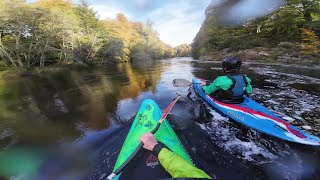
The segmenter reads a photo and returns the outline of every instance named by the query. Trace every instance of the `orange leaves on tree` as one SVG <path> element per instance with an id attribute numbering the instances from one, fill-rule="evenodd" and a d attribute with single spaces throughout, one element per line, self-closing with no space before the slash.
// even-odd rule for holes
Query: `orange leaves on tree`
<path id="1" fill-rule="evenodd" d="M 307 29 L 302 28 L 301 31 L 302 31 L 301 38 L 302 41 L 300 45 L 301 48 L 303 53 L 306 54 L 316 54 L 320 53 L 320 39 L 316 34 L 314 31 Z"/>

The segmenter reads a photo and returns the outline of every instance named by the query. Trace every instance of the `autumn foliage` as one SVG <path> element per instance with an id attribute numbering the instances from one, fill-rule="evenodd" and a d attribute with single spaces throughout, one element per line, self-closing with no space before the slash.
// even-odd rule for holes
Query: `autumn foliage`
<path id="1" fill-rule="evenodd" d="M 316 35 L 314 31 L 306 29 L 301 29 L 302 33 L 301 34 L 302 37 L 301 38 L 302 41 L 300 45 L 303 53 L 308 54 L 319 54 L 320 52 L 320 37 Z"/>
<path id="2" fill-rule="evenodd" d="M 317 55 L 319 54 L 320 22 L 320 1 L 316 0 L 287 0 L 285 4 L 275 11 L 271 11 L 266 15 L 262 17 L 249 19 L 245 22 L 239 22 L 242 24 L 234 26 L 221 24 L 218 17 L 221 17 L 221 9 L 226 8 L 232 8 L 235 3 L 239 3 L 241 1 L 226 0 L 222 7 L 220 8 L 209 6 L 206 11 L 206 18 L 200 30 L 196 36 L 192 45 L 192 57 L 197 58 L 209 55 L 213 52 L 220 52 L 224 50 L 233 51 L 237 51 L 259 47 L 274 48 L 283 42 L 288 42 L 292 44 L 300 44 L 297 48 L 301 47 L 301 52 L 303 53 Z"/>
<path id="3" fill-rule="evenodd" d="M 97 12 L 90 8 L 88 4 L 85 0 L 80 1 L 80 4 L 74 4 L 69 0 L 39 0 L 32 4 L 28 4 L 24 1 L 18 0 L 0 0 L 0 66 L 26 67 L 43 66 L 58 64 L 108 62 L 121 62 L 145 59 L 157 59 L 167 57 L 172 57 L 175 53 L 172 47 L 162 42 L 153 28 L 151 21 L 145 24 L 137 22 L 131 22 L 122 14 L 118 14 L 116 19 L 108 19 L 102 20 L 97 18 Z"/>

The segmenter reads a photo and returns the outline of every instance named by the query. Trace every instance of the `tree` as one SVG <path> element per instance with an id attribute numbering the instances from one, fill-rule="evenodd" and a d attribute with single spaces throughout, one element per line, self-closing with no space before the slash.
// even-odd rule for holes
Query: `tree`
<path id="1" fill-rule="evenodd" d="M 73 58 L 78 61 L 80 60 L 89 61 L 95 60 L 94 59 L 94 58 L 99 52 L 103 46 L 107 41 L 107 37 L 103 34 L 106 34 L 104 29 L 103 28 L 102 24 L 101 24 L 96 16 L 96 12 L 90 8 L 86 0 L 81 0 L 79 5 L 75 8 L 75 12 L 77 15 L 80 25 L 80 31 L 77 36 L 77 47 L 74 53 L 75 57 Z"/>
<path id="2" fill-rule="evenodd" d="M 132 25 L 123 14 L 117 14 L 117 15 L 116 19 L 112 20 L 105 20 L 104 23 L 104 27 L 106 30 L 108 34 L 108 38 L 113 39 L 114 43 L 114 39 L 121 40 L 122 42 L 122 47 L 121 51 L 115 53 L 116 55 L 120 57 L 121 61 L 129 61 L 130 59 L 130 46 L 131 42 L 133 39 L 133 30 Z"/>
<path id="3" fill-rule="evenodd" d="M 302 33 L 301 35 L 302 37 L 302 43 L 300 45 L 303 53 L 308 54 L 318 55 L 320 52 L 320 40 L 319 36 L 316 35 L 315 32 L 312 31 L 307 29 L 301 29 Z"/>
<path id="4" fill-rule="evenodd" d="M 268 47 L 274 47 L 281 42 L 286 41 L 297 43 L 303 42 L 304 44 L 311 39 L 314 39 L 320 36 L 320 1 L 310 0 L 288 0 L 284 6 L 273 12 L 274 9 L 269 10 L 269 14 L 263 17 L 247 19 L 245 22 L 241 21 L 242 26 L 232 26 L 222 23 L 223 18 L 221 14 L 231 8 L 240 1 L 229 0 L 218 7 L 209 6 L 206 11 L 206 18 L 200 30 L 197 34 L 192 45 L 192 56 L 196 58 L 227 48 L 230 50 L 237 50 L 250 48 L 259 46 Z"/>
<path id="5" fill-rule="evenodd" d="M 33 33 L 37 31 L 37 27 L 41 20 L 40 16 L 43 15 L 43 11 L 38 9 L 32 8 L 25 4 L 20 2 L 18 3 L 12 1 L 3 3 L 1 15 L 0 28 L 1 26 L 0 40 L 0 46 L 2 58 L 8 60 L 14 67 L 20 66 L 24 66 L 24 61 L 27 62 L 28 67 L 30 64 L 30 55 L 33 48 L 31 38 L 32 40 Z"/>
<path id="6" fill-rule="evenodd" d="M 152 59 L 171 56 L 173 49 L 160 40 L 157 33 L 153 28 L 150 22 L 146 24 L 130 22 L 123 14 L 118 14 L 116 19 L 110 20 L 99 20 L 96 16 L 96 12 L 90 8 L 88 4 L 85 0 L 81 0 L 79 5 L 71 3 L 71 0 L 39 0 L 29 5 L 25 1 L 19 0 L 6 1 L 0 0 L 0 64 L 6 66 L 22 67 L 43 66 L 54 64 L 60 64 L 71 63 L 75 61 L 91 62 L 92 61 L 113 61 L 117 62 L 142 59 Z"/>
<path id="7" fill-rule="evenodd" d="M 191 46 L 187 44 L 182 44 L 176 47 L 175 48 L 176 53 L 175 55 L 179 57 L 186 57 L 191 55 Z"/>
<path id="8" fill-rule="evenodd" d="M 46 18 L 48 20 L 39 27 L 45 35 L 45 37 L 41 39 L 44 48 L 42 49 L 40 59 L 40 66 L 44 66 L 44 61 L 47 59 L 46 54 L 51 54 L 53 59 L 58 59 L 58 63 L 65 63 L 71 59 L 72 55 L 72 50 L 74 47 L 74 39 L 78 31 L 79 23 L 78 19 L 74 11 L 73 4 L 68 0 L 38 0 L 35 5 L 42 8 L 46 9 L 49 13 Z M 59 51 L 58 57 L 55 56 L 55 51 Z"/>

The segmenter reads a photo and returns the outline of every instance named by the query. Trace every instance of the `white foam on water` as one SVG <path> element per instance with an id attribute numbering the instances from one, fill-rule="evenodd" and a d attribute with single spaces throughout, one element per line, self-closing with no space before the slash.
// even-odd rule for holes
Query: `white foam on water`
<path id="1" fill-rule="evenodd" d="M 15 134 L 13 130 L 9 129 L 4 129 L 4 130 L 0 132 L 0 139 L 4 139 L 8 137 L 13 136 Z"/>
<path id="2" fill-rule="evenodd" d="M 193 72 L 207 70 L 204 68 L 193 68 Z"/>
<path id="3" fill-rule="evenodd" d="M 198 124 L 201 128 L 209 133 L 216 144 L 233 154 L 238 154 L 238 156 L 248 161 L 253 161 L 259 163 L 263 163 L 272 161 L 278 158 L 265 147 L 260 145 L 256 140 L 259 139 L 259 134 L 254 131 L 250 133 L 253 134 L 254 138 L 247 141 L 243 141 L 236 137 L 236 133 L 242 133 L 240 130 L 233 126 L 229 119 L 225 117 L 220 115 L 219 113 L 212 109 L 208 107 L 210 112 L 213 116 L 212 118 L 212 122 L 205 124 Z M 260 157 L 264 157 L 257 159 L 253 157 Z"/>
<path id="4" fill-rule="evenodd" d="M 313 94 L 309 94 L 309 93 L 305 91 L 299 90 L 289 87 L 284 87 L 277 89 L 273 90 L 269 90 L 256 88 L 254 89 L 254 93 L 252 98 L 259 101 L 264 106 L 272 112 L 276 114 L 277 116 L 281 117 L 289 122 L 293 122 L 294 120 L 298 120 L 304 123 L 307 121 L 301 117 L 304 113 L 312 111 L 316 108 L 320 106 L 320 100 L 319 96 Z M 280 84 L 284 80 L 279 80 L 275 79 L 274 82 Z M 284 83 L 292 83 L 293 79 L 289 79 Z M 272 95 L 269 97 L 265 96 L 267 95 Z"/>
<path id="5" fill-rule="evenodd" d="M 15 133 L 11 130 L 9 129 L 5 129 L 1 132 L 0 133 L 0 138 L 2 139 L 13 135 Z"/>
<path id="6" fill-rule="evenodd" d="M 313 129 L 309 126 L 305 126 L 307 125 L 301 127 L 306 130 L 310 130 Z"/>
<path id="7" fill-rule="evenodd" d="M 296 115 L 294 116 L 292 117 L 299 120 L 305 120 L 301 117 Z"/>
<path id="8" fill-rule="evenodd" d="M 210 67 L 210 69 L 215 70 L 222 70 L 222 68 L 218 67 Z"/>
<path id="9" fill-rule="evenodd" d="M 108 175 L 105 173 L 103 174 L 101 174 L 100 178 L 99 176 L 99 180 L 103 180 L 108 178 L 104 178 Z"/>
<path id="10" fill-rule="evenodd" d="M 280 112 L 281 109 L 278 107 L 277 106 L 273 107 L 275 110 L 268 109 L 275 114 L 280 117 L 284 117 L 288 116 L 284 113 Z"/>
<path id="11" fill-rule="evenodd" d="M 282 104 L 274 100 L 268 99 L 270 100 L 265 101 L 271 104 L 277 105 Z"/>
<path id="12" fill-rule="evenodd" d="M 5 129 L 1 131 L 0 132 L 0 140 L 5 140 L 3 139 L 9 138 L 11 139 L 9 143 L 4 146 L 3 150 L 7 149 L 11 149 L 17 142 L 18 144 L 18 139 L 15 137 L 15 133 L 16 134 L 14 130 L 10 129 Z"/>
<path id="13" fill-rule="evenodd" d="M 257 161 L 251 157 L 257 155 L 261 155 L 264 157 L 270 159 L 268 160 L 273 160 L 277 159 L 277 157 L 262 147 L 261 147 L 254 142 L 252 141 L 248 142 L 244 142 L 236 138 L 235 137 L 232 141 L 228 141 L 225 145 L 226 148 L 230 150 L 235 149 L 239 152 L 240 151 L 241 151 L 244 159 L 250 161 Z"/>
<path id="14" fill-rule="evenodd" d="M 285 120 L 287 120 L 285 121 L 291 122 L 295 121 L 295 119 L 291 117 L 285 116 L 281 118 Z"/>
<path id="15" fill-rule="evenodd" d="M 281 77 L 282 77 L 288 80 L 283 83 L 293 83 L 291 82 L 298 83 L 309 83 L 320 84 L 320 79 L 307 76 L 299 74 L 295 74 L 279 72 L 274 69 L 270 67 L 266 67 L 262 68 L 260 67 L 255 68 L 255 70 L 258 74 L 270 76 L 274 78 Z"/>
<path id="16" fill-rule="evenodd" d="M 225 117 L 220 114 L 214 110 L 211 109 L 210 113 L 213 115 L 213 119 L 224 121 L 228 121 L 230 119 L 227 117 Z"/>
<path id="17" fill-rule="evenodd" d="M 205 125 L 203 124 L 198 123 L 199 127 L 204 130 L 206 130 L 207 129 Z"/>

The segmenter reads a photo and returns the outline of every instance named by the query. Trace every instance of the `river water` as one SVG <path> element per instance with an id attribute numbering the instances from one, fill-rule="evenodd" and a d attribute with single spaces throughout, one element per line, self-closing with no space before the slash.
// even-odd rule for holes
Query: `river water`
<path id="1" fill-rule="evenodd" d="M 156 61 L 143 61 L 130 64 L 102 65 L 98 67 L 74 70 L 55 70 L 36 72 L 19 77 L 0 81 L 0 147 L 4 152 L 22 148 L 26 152 L 38 152 L 41 148 L 41 175 L 37 175 L 39 179 L 104 179 L 111 171 L 134 116 L 143 100 L 149 98 L 155 100 L 162 110 L 179 94 L 183 96 L 181 100 L 176 104 L 168 118 L 177 134 L 196 165 L 217 179 L 281 179 L 320 179 L 320 151 L 318 147 L 304 146 L 286 142 L 254 131 L 223 117 L 201 100 L 189 87 L 173 87 L 172 80 L 177 78 L 191 80 L 194 76 L 206 79 L 210 79 L 223 74 L 219 62 L 212 62 L 196 61 L 189 58 L 176 58 Z M 279 65 L 248 63 L 244 63 L 242 71 L 252 79 L 254 90 L 251 97 L 291 123 L 319 137 L 320 133 L 320 68 L 288 65 Z"/>

